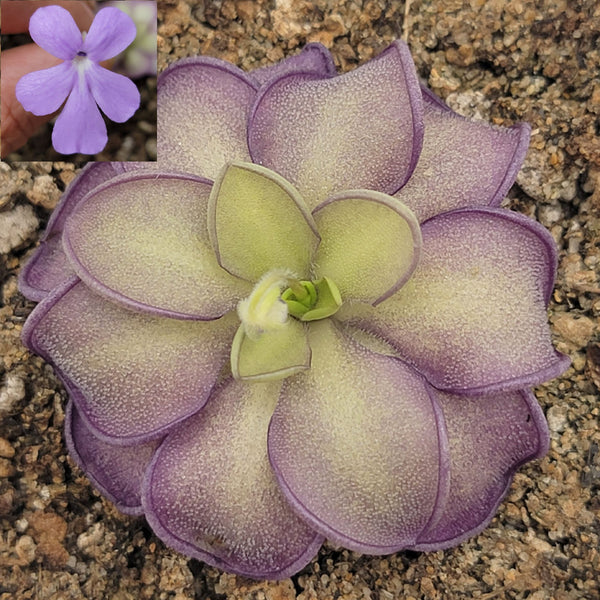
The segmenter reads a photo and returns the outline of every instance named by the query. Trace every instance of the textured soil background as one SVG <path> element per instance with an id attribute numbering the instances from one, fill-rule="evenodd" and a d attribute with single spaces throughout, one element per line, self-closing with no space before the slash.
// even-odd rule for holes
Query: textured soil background
<path id="1" fill-rule="evenodd" d="M 110 600 L 219 598 L 288 599 L 442 599 L 446 598 L 592 600 L 600 598 L 600 402 L 600 278 L 600 7 L 596 0 L 428 0 L 413 0 L 407 12 L 405 3 L 380 0 L 234 0 L 191 2 L 181 1 L 160 2 L 159 70 L 181 56 L 204 54 L 222 57 L 248 69 L 273 62 L 295 52 L 308 41 L 319 41 L 331 48 L 340 70 L 350 70 L 380 52 L 392 39 L 406 35 L 421 77 L 457 111 L 507 125 L 521 119 L 532 123 L 534 134 L 526 163 L 506 204 L 537 219 L 553 233 L 560 251 L 559 273 L 549 315 L 557 348 L 570 355 L 574 363 L 564 376 L 535 390 L 549 420 L 553 441 L 547 457 L 521 469 L 496 518 L 482 534 L 454 549 L 430 554 L 400 553 L 385 557 L 363 556 L 327 545 L 299 576 L 279 582 L 256 582 L 226 574 L 168 550 L 151 532 L 143 520 L 123 516 L 98 495 L 66 455 L 62 435 L 65 394 L 49 367 L 22 347 L 18 336 L 32 305 L 17 292 L 16 279 L 21 263 L 35 244 L 62 190 L 77 173 L 70 163 L 1 163 L 0 173 L 0 600 L 105 598 Z"/>

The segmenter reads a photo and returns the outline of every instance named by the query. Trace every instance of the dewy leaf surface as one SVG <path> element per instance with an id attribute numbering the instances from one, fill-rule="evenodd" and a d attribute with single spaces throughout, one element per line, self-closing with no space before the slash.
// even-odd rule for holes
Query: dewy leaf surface
<path id="1" fill-rule="evenodd" d="M 74 278 L 62 287 L 54 291 L 35 309 L 24 330 L 24 338 L 28 346 L 56 366 L 60 374 L 81 393 L 74 396 L 80 412 L 101 438 L 133 443 L 155 438 L 171 426 L 195 413 L 204 405 L 223 366 L 228 362 L 230 346 L 238 323 L 234 313 L 214 321 L 183 321 L 133 312 L 103 299 Z"/>
<path id="2" fill-rule="evenodd" d="M 447 109 L 439 108 L 429 96 L 424 96 L 425 104 L 424 116 L 425 132 L 422 150 L 416 167 L 409 181 L 395 196 L 410 207 L 417 215 L 421 222 L 437 214 L 450 210 L 471 206 L 498 206 L 515 179 L 526 153 L 529 141 L 530 127 L 526 124 L 519 124 L 509 128 L 496 127 L 486 123 L 469 120 Z"/>
<path id="3" fill-rule="evenodd" d="M 447 391 L 475 393 L 503 389 L 514 389 L 536 384 L 560 373 L 568 363 L 568 359 L 554 351 L 547 323 L 546 308 L 552 288 L 556 259 L 553 240 L 543 227 L 521 215 L 500 209 L 479 208 L 454 211 L 433 218 L 422 225 L 423 251 L 419 265 L 408 282 L 393 296 L 372 310 L 357 306 L 344 306 L 336 316 L 387 340 L 401 356 L 416 367 L 434 386 Z"/>
<path id="4" fill-rule="evenodd" d="M 141 503 L 141 487 L 146 470 L 161 439 L 131 446 L 112 445 L 98 438 L 81 417 L 73 402 L 69 402 L 65 412 L 65 435 L 70 454 L 78 465 L 101 491 L 106 496 L 114 503 L 121 512 L 134 515 L 144 514 Z"/>
<path id="5" fill-rule="evenodd" d="M 309 324 L 309 342 L 313 353 L 311 369 L 285 380 L 269 431 L 269 454 L 280 484 L 287 497 L 305 519 L 329 539 L 359 552 L 385 554 L 414 543 L 431 518 L 438 492 L 438 470 L 440 462 L 439 427 L 436 411 L 424 380 L 411 368 L 393 358 L 373 353 L 342 335 L 329 319 Z"/>
<path id="6" fill-rule="evenodd" d="M 209 234 L 220 264 L 230 273 L 251 282 L 255 282 L 268 272 L 277 269 L 288 270 L 297 276 L 304 276 L 308 274 L 310 264 L 319 239 L 313 219 L 297 191 L 285 180 L 275 173 L 258 165 L 237 162 L 228 165 L 213 187 L 210 199 L 208 222 Z"/>
<path id="7" fill-rule="evenodd" d="M 89 286 L 107 297 L 136 309 L 178 318 L 197 319 L 217 318 L 235 306 L 238 300 L 248 294 L 249 285 L 225 272 L 217 263 L 207 232 L 207 208 L 211 185 L 204 180 L 190 175 L 165 175 L 150 173 L 125 174 L 96 189 L 70 216 L 63 235 L 65 249 L 75 271 Z"/>
<path id="8" fill-rule="evenodd" d="M 231 364 L 234 377 L 249 380 L 271 380 L 280 379 L 309 368 L 311 355 L 305 327 L 301 322 L 293 318 L 289 318 L 287 322 L 280 327 L 264 332 L 256 339 L 252 339 L 246 335 L 243 326 L 238 329 L 232 347 Z"/>
<path id="9" fill-rule="evenodd" d="M 324 46 L 319 43 L 308 43 L 299 54 L 293 55 L 275 64 L 253 70 L 248 75 L 251 80 L 260 85 L 265 85 L 270 81 L 285 74 L 294 72 L 301 73 L 312 72 L 321 76 L 326 77 L 337 75 L 335 64 L 330 53 Z"/>
<path id="10" fill-rule="evenodd" d="M 395 43 L 375 59 L 353 71 L 334 78 L 323 78 L 313 74 L 292 74 L 276 80 L 263 88 L 253 109 L 248 128 L 249 147 L 253 161 L 275 170 L 295 185 L 310 207 L 314 208 L 332 194 L 349 189 L 365 188 L 392 194 L 402 186 L 414 169 L 422 144 L 422 98 L 410 53 L 405 45 Z"/>
<path id="11" fill-rule="evenodd" d="M 437 400 L 443 411 L 448 434 L 449 470 L 449 489 L 448 500 L 436 523 L 419 537 L 416 548 L 422 550 L 453 546 L 482 530 L 490 521 L 507 491 L 515 471 L 524 462 L 538 458 L 547 452 L 549 441 L 548 430 L 543 413 L 536 399 L 530 391 L 519 390 L 514 392 L 496 393 L 471 398 L 437 392 Z"/>
<path id="12" fill-rule="evenodd" d="M 327 276 L 335 282 L 344 300 L 358 300 L 371 303 L 380 302 L 399 288 L 410 276 L 417 264 L 421 243 L 421 236 L 418 223 L 412 211 L 395 199 L 384 194 L 365 190 L 345 192 L 329 199 L 315 210 L 313 214 L 322 240 L 314 260 L 316 277 Z"/>
<path id="13" fill-rule="evenodd" d="M 79 175 L 67 188 L 59 204 L 53 212 L 41 239 L 41 243 L 27 263 L 21 270 L 19 277 L 19 288 L 28 299 L 36 301 L 42 300 L 50 290 L 64 282 L 74 274 L 62 248 L 62 231 L 67 217 L 88 192 L 102 183 L 124 172 L 124 163 L 108 162 L 87 164 Z M 131 162 L 127 168 L 142 168 L 148 163 L 141 163 Z"/>
<path id="14" fill-rule="evenodd" d="M 218 176 L 224 164 L 232 160 L 249 160 L 246 136 L 247 117 L 256 93 L 256 85 L 239 69 L 225 62 L 205 57 L 199 57 L 180 60 L 160 74 L 158 85 L 158 146 L 160 150 L 160 163 L 162 168 L 191 173 L 214 179 Z"/>
<path id="15" fill-rule="evenodd" d="M 219 389 L 201 414 L 189 420 L 166 439 L 157 454 L 144 491 L 144 504 L 147 518 L 154 530 L 170 546 L 189 555 L 226 570 L 258 578 L 270 579 L 288 577 L 305 566 L 317 551 L 323 539 L 292 511 L 278 486 L 269 463 L 266 445 L 268 424 L 280 389 L 280 382 L 252 383 L 230 380 Z"/>

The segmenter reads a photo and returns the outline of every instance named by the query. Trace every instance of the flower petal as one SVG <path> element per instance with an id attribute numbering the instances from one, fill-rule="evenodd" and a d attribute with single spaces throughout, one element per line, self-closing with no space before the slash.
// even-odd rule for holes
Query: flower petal
<path id="1" fill-rule="evenodd" d="M 269 455 L 278 480 L 288 500 L 309 523 L 333 541 L 353 550 L 375 554 L 389 553 L 414 543 L 431 518 L 439 494 L 443 494 L 444 484 L 438 477 L 440 446 L 438 435 L 443 436 L 443 423 L 438 422 L 439 411 L 432 401 L 429 385 L 412 369 L 394 358 L 374 353 L 350 340 L 337 330 L 330 319 L 310 324 L 309 342 L 313 353 L 312 368 L 284 381 L 280 398 L 269 428 Z"/>
<path id="2" fill-rule="evenodd" d="M 438 399 L 443 411 L 448 433 L 449 447 L 449 493 L 447 501 L 438 521 L 419 537 L 414 549 L 428 551 L 453 546 L 481 531 L 491 520 L 509 487 L 515 471 L 521 464 L 544 455 L 548 448 L 549 440 L 548 429 L 543 413 L 531 391 L 516 391 L 471 398 L 438 392 Z"/>
<path id="3" fill-rule="evenodd" d="M 301 322 L 293 318 L 289 318 L 287 322 L 280 327 L 263 333 L 256 339 L 252 339 L 246 335 L 243 325 L 238 329 L 232 345 L 231 366 L 234 377 L 247 380 L 262 381 L 282 379 L 310 367 L 311 355 L 305 327 Z"/>
<path id="4" fill-rule="evenodd" d="M 19 290 L 30 300 L 41 301 L 51 290 L 71 277 L 73 272 L 62 248 L 62 230 L 67 217 L 73 209 L 91 189 L 111 178 L 124 172 L 124 163 L 112 162 L 101 162 L 97 163 L 88 163 L 75 180 L 69 184 L 58 205 L 53 212 L 41 239 L 41 243 L 21 271 L 19 277 Z M 132 163 L 142 169 L 147 163 Z"/>
<path id="5" fill-rule="evenodd" d="M 69 62 L 64 62 L 59 65 L 24 75 L 17 83 L 15 92 L 17 99 L 27 111 L 39 116 L 53 113 L 60 108 L 70 92 L 76 80 L 76 72 Z"/>
<path id="6" fill-rule="evenodd" d="M 92 95 L 81 78 L 73 88 L 62 111 L 57 119 L 52 132 L 52 144 L 56 151 L 63 154 L 81 153 L 86 154 L 96 154 L 104 149 L 108 139 L 106 126 Z"/>
<path id="7" fill-rule="evenodd" d="M 233 277 L 219 267 L 209 240 L 206 224 L 207 204 L 211 186 L 206 180 L 190 175 L 169 175 L 149 171 L 122 175 L 93 190 L 68 218 L 63 235 L 64 248 L 77 275 L 100 294 L 138 310 L 184 319 L 208 319 L 220 317 L 251 291 L 249 284 Z"/>
<path id="8" fill-rule="evenodd" d="M 98 437 L 112 443 L 118 442 L 132 444 L 159 437 L 171 426 L 195 413 L 204 405 L 223 366 L 227 363 L 230 345 L 238 323 L 234 313 L 217 320 L 192 322 L 162 318 L 133 312 L 105 300 L 92 292 L 75 277 L 52 293 L 34 309 L 23 330 L 23 339 L 27 346 L 53 364 L 66 383 L 82 417 Z"/>
<path id="9" fill-rule="evenodd" d="M 45 6 L 36 10 L 30 18 L 29 31 L 34 42 L 39 46 L 54 56 L 66 60 L 72 59 L 80 49 L 82 45 L 82 35 L 69 11 L 60 6 Z"/>
<path id="10" fill-rule="evenodd" d="M 135 39 L 137 32 L 135 24 L 127 14 L 115 7 L 106 7 L 98 11 L 86 36 L 81 50 L 87 53 L 89 59 L 97 63 L 112 58 L 127 48 Z"/>
<path id="11" fill-rule="evenodd" d="M 219 264 L 230 273 L 249 281 L 256 281 L 267 272 L 276 268 L 289 270 L 298 276 L 308 275 L 309 267 L 319 240 L 313 219 L 300 196 L 288 182 L 277 174 L 258 165 L 237 162 L 228 165 L 214 185 L 209 201 L 208 230 Z"/>
<path id="12" fill-rule="evenodd" d="M 226 62 L 206 57 L 179 60 L 160 75 L 158 82 L 158 133 L 159 163 L 163 168 L 192 173 L 215 179 L 229 160 L 250 160 L 246 138 L 247 117 L 256 93 L 255 84 L 239 69 Z"/>
<path id="13" fill-rule="evenodd" d="M 337 74 L 334 62 L 330 52 L 326 47 L 319 43 L 309 43 L 304 47 L 300 53 L 289 57 L 273 65 L 256 69 L 247 74 L 253 81 L 259 85 L 264 85 L 277 78 L 293 72 L 300 73 L 312 72 L 325 77 L 332 76 Z"/>
<path id="14" fill-rule="evenodd" d="M 556 262 L 556 251 L 552 237 L 541 225 L 522 215 L 500 209 L 480 208 L 454 211 L 434 217 L 422 225 L 423 249 L 420 264 L 403 289 L 373 310 L 365 306 L 344 306 L 335 316 L 387 340 L 405 360 L 414 365 L 435 387 L 451 392 L 471 394 L 518 388 L 539 383 L 557 375 L 568 366 L 568 359 L 554 351 L 547 322 L 546 307 L 552 288 Z"/>
<path id="15" fill-rule="evenodd" d="M 251 383 L 231 380 L 217 391 L 200 414 L 190 419 L 165 440 L 157 453 L 144 487 L 143 502 L 147 519 L 153 529 L 166 544 L 185 554 L 231 572 L 262 579 L 289 577 L 305 566 L 316 553 L 323 539 L 292 511 L 278 487 L 269 464 L 266 447 L 267 429 L 280 386 L 279 382 Z"/>
<path id="16" fill-rule="evenodd" d="M 253 161 L 275 170 L 295 185 L 309 205 L 313 208 L 330 195 L 348 189 L 364 188 L 393 194 L 404 184 L 414 169 L 422 144 L 422 98 L 415 70 L 407 46 L 401 42 L 396 42 L 376 58 L 350 73 L 326 80 L 314 74 L 293 74 L 281 77 L 263 88 L 254 106 L 249 123 L 248 143 Z"/>
<path id="17" fill-rule="evenodd" d="M 418 262 L 421 243 L 421 235 L 418 222 L 410 209 L 394 198 L 381 193 L 364 190 L 355 190 L 342 193 L 330 198 L 312 212 L 322 239 L 314 260 L 316 277 L 327 276 L 335 282 L 344 300 L 351 299 L 377 304 L 392 294 L 410 277 Z"/>
<path id="18" fill-rule="evenodd" d="M 394 195 L 413 209 L 421 221 L 440 213 L 462 207 L 487 205 L 498 206 L 513 183 L 524 159 L 529 143 L 530 125 L 522 123 L 506 129 L 467 119 L 448 109 L 442 109 L 428 96 L 424 95 L 424 111 L 425 133 L 422 152 L 410 181 Z"/>
<path id="19" fill-rule="evenodd" d="M 160 440 L 127 447 L 111 445 L 95 436 L 93 431 L 86 425 L 71 400 L 67 406 L 65 413 L 65 432 L 66 444 L 73 459 L 97 488 L 123 513 L 133 515 L 143 515 L 141 501 L 141 488 L 144 475 Z"/>
<path id="20" fill-rule="evenodd" d="M 129 119 L 140 106 L 140 94 L 135 84 L 125 76 L 115 73 L 95 64 L 91 63 L 86 70 L 85 76 L 91 92 L 100 109 L 113 121 L 121 123 Z"/>

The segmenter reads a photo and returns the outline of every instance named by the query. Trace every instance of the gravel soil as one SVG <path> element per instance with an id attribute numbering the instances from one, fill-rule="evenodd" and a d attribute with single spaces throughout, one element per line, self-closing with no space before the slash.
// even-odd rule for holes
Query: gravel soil
<path id="1" fill-rule="evenodd" d="M 16 277 L 22 263 L 34 247 L 60 195 L 80 167 L 68 162 L 3 162 L 0 171 L 0 600 L 90 600 L 187 599 L 428 599 L 597 600 L 600 596 L 600 406 L 599 402 L 600 370 L 600 5 L 594 0 L 414 0 L 410 3 L 376 0 L 208 0 L 201 2 L 171 0 L 159 3 L 159 71 L 179 57 L 201 54 L 222 57 L 246 69 L 266 65 L 298 51 L 308 41 L 318 41 L 330 48 L 341 71 L 351 70 L 377 54 L 395 38 L 406 36 L 421 78 L 457 111 L 505 126 L 524 119 L 533 125 L 532 142 L 524 167 L 505 204 L 540 221 L 553 235 L 560 251 L 557 283 L 548 313 L 557 349 L 570 355 L 573 364 L 563 376 L 535 389 L 551 427 L 552 443 L 547 457 L 521 468 L 496 517 L 484 532 L 454 549 L 431 553 L 403 552 L 384 557 L 363 556 L 327 544 L 300 574 L 281 582 L 257 582 L 224 573 L 167 549 L 142 520 L 121 515 L 91 487 L 89 481 L 67 456 L 62 435 L 65 393 L 49 366 L 21 346 L 19 334 L 32 305 L 17 290 Z"/>

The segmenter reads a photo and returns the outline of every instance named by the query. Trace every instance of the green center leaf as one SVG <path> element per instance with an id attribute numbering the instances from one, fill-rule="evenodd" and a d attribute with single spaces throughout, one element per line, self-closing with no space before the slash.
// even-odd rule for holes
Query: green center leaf
<path id="1" fill-rule="evenodd" d="M 314 282 L 296 279 L 290 272 L 276 269 L 263 275 L 249 296 L 240 302 L 237 310 L 241 323 L 231 347 L 231 367 L 234 378 L 258 381 L 282 379 L 310 367 L 310 350 L 306 337 L 306 325 L 302 323 L 326 318 L 336 313 L 343 303 L 338 288 L 331 279 L 324 277 Z"/>
<path id="2" fill-rule="evenodd" d="M 238 303 L 237 310 L 241 323 L 231 348 L 231 365 L 234 378 L 258 381 L 284 378 L 310 367 L 310 352 L 305 331 L 311 322 L 326 319 L 336 314 L 345 300 L 377 304 L 396 292 L 411 275 L 418 262 L 421 240 L 419 224 L 411 210 L 395 199 L 382 193 L 365 190 L 352 190 L 327 198 L 311 213 L 293 185 L 275 172 L 256 164 L 232 162 L 223 171 L 213 186 L 208 203 L 208 232 L 220 266 L 235 277 L 255 284 L 250 294 Z"/>
<path id="3" fill-rule="evenodd" d="M 306 326 L 295 319 L 289 319 L 285 324 L 269 330 L 254 338 L 247 335 L 244 324 L 240 325 L 232 343 L 231 354 L 231 368 L 234 378 L 256 381 L 265 381 L 281 379 L 309 368 L 311 355 L 306 335 Z"/>
<path id="4" fill-rule="evenodd" d="M 338 288 L 334 282 L 329 277 L 324 277 L 314 282 L 299 282 L 312 292 L 302 300 L 298 300 L 290 287 L 282 294 L 282 299 L 287 303 L 289 314 L 303 321 L 312 321 L 326 318 L 336 313 L 342 304 L 342 299 Z M 291 291 L 288 298 L 285 296 Z"/>

